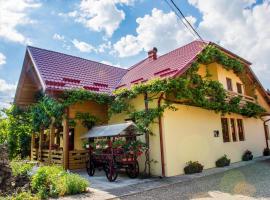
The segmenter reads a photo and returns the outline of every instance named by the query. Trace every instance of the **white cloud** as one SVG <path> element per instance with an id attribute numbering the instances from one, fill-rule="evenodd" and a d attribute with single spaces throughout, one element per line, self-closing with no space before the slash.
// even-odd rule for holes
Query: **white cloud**
<path id="1" fill-rule="evenodd" d="M 57 33 L 56 32 L 53 36 L 53 38 L 54 40 L 65 41 L 65 37 L 64 36 Z"/>
<path id="2" fill-rule="evenodd" d="M 111 41 L 107 41 L 109 42 L 103 43 L 99 45 L 97 50 L 99 51 L 97 52 L 103 53 L 107 50 L 110 50 L 112 47 Z"/>
<path id="3" fill-rule="evenodd" d="M 27 12 L 28 10 L 40 7 L 42 5 L 39 3 L 34 2 L 36 1 L 30 0 L 1 0 L 0 3 L 0 37 L 10 41 L 17 42 L 24 44 L 26 43 L 30 43 L 30 40 L 17 30 L 17 26 L 22 25 L 30 24 L 34 21 L 30 19 Z"/>
<path id="4" fill-rule="evenodd" d="M 2 64 L 3 66 L 6 62 L 6 58 L 4 54 L 0 52 L 0 68 Z"/>
<path id="5" fill-rule="evenodd" d="M 86 43 L 87 42 L 80 41 L 76 39 L 75 39 L 73 40 L 72 41 L 73 44 L 79 51 L 84 52 L 89 52 L 96 51 L 95 47 L 90 44 Z"/>
<path id="6" fill-rule="evenodd" d="M 111 37 L 115 30 L 117 30 L 120 25 L 121 22 L 125 19 L 125 15 L 124 11 L 118 8 L 117 9 L 117 4 L 122 5 L 132 5 L 136 1 L 134 0 L 101 0 L 103 1 L 97 0 L 82 0 L 79 5 L 79 9 L 68 13 L 67 14 L 59 13 L 60 16 L 66 16 L 75 18 L 75 21 L 83 24 L 83 25 L 91 30 L 99 32 L 104 31 L 108 37 Z"/>
<path id="7" fill-rule="evenodd" d="M 136 29 L 137 35 L 129 35 L 122 37 L 119 41 L 114 44 L 114 50 L 118 53 L 120 57 L 124 57 L 136 55 L 143 50 L 147 51 L 153 48 L 153 47 L 157 47 L 160 54 L 162 54 L 168 51 L 178 47 L 189 41 L 193 38 L 191 34 L 185 30 L 184 26 L 173 12 L 165 13 L 161 10 L 154 8 L 152 11 L 151 15 L 146 15 L 141 18 L 137 18 L 138 27 Z M 196 20 L 190 16 L 188 18 L 190 23 L 194 24 Z"/>
<path id="8" fill-rule="evenodd" d="M 121 67 L 119 63 L 117 64 L 113 64 L 112 62 L 108 61 L 104 61 L 106 60 L 100 62 L 107 65 L 118 67 Z"/>
<path id="9" fill-rule="evenodd" d="M 0 109 L 3 108 L 9 107 L 11 102 L 12 102 L 14 97 L 16 88 L 16 84 L 12 84 L 8 83 L 4 80 L 2 79 L 0 79 Z"/>
<path id="10" fill-rule="evenodd" d="M 202 20 L 199 24 L 199 31 L 205 39 L 217 42 L 226 48 L 253 62 L 253 69 L 265 85 L 270 86 L 270 61 L 269 57 L 270 47 L 270 26 L 268 26 L 270 19 L 270 0 L 265 0 L 260 4 L 252 5 L 257 1 L 253 0 L 236 0 L 232 1 L 228 4 L 228 0 L 188 0 L 193 6 L 197 7 L 202 14 Z"/>

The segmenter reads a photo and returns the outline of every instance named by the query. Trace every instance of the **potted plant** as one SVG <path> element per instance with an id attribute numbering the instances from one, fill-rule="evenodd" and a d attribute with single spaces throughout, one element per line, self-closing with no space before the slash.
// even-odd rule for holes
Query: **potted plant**
<path id="1" fill-rule="evenodd" d="M 263 151 L 263 156 L 269 156 L 270 154 L 270 149 L 269 148 L 265 148 Z"/>
<path id="2" fill-rule="evenodd" d="M 189 161 L 184 169 L 185 174 L 191 174 L 198 173 L 202 172 L 204 166 L 202 165 L 197 161 L 193 162 L 194 161 Z"/>
<path id="3" fill-rule="evenodd" d="M 223 167 L 231 165 L 230 164 L 230 159 L 227 158 L 227 155 L 225 155 L 223 156 L 216 161 L 216 167 Z"/>
<path id="4" fill-rule="evenodd" d="M 242 158 L 243 161 L 248 161 L 253 159 L 253 156 L 251 151 L 247 150 L 246 150 L 243 155 Z"/>

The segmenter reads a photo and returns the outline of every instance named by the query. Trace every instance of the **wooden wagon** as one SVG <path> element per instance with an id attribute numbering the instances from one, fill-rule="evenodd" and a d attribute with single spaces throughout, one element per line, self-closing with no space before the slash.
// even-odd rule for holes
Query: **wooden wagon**
<path id="1" fill-rule="evenodd" d="M 89 148 L 89 154 L 90 158 L 86 164 L 86 169 L 89 176 L 93 176 L 96 169 L 100 169 L 104 170 L 107 178 L 111 182 L 117 179 L 119 171 L 125 171 L 130 178 L 134 178 L 138 177 L 139 173 L 139 166 L 137 158 L 143 153 L 145 146 L 138 138 L 141 134 L 137 134 L 135 130 L 135 125 L 131 122 L 126 123 L 95 127 L 87 133 L 84 137 L 90 139 Z"/>

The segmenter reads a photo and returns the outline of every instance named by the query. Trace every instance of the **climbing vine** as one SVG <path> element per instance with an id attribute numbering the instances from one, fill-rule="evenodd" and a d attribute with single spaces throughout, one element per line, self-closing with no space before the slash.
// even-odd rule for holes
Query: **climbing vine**
<path id="1" fill-rule="evenodd" d="M 77 111 L 76 116 L 75 118 L 80 121 L 81 121 L 82 125 L 88 129 L 89 130 L 94 126 L 95 126 L 98 121 L 99 121 L 97 117 L 89 113 L 84 113 L 78 112 Z"/>
<path id="2" fill-rule="evenodd" d="M 64 109 L 75 103 L 81 103 L 87 101 L 94 101 L 99 104 L 104 104 L 109 106 L 109 116 L 125 112 L 137 125 L 139 131 L 146 134 L 147 148 L 149 147 L 149 135 L 151 131 L 150 125 L 158 118 L 163 115 L 164 111 L 168 109 L 176 110 L 173 104 L 181 104 L 199 107 L 221 113 L 221 114 L 230 113 L 235 113 L 250 117 L 255 117 L 266 111 L 261 106 L 251 102 L 241 105 L 241 96 L 229 99 L 223 85 L 217 81 L 211 79 L 211 74 L 206 66 L 206 76 L 202 77 L 198 73 L 200 63 L 206 65 L 216 62 L 220 64 L 227 70 L 232 70 L 239 75 L 243 75 L 244 71 L 244 65 L 239 61 L 230 57 L 212 45 L 209 45 L 197 56 L 197 60 L 192 63 L 190 67 L 181 77 L 162 79 L 154 79 L 128 88 L 119 89 L 114 91 L 113 95 L 109 95 L 101 93 L 96 93 L 84 90 L 70 90 L 66 91 L 56 100 L 46 96 L 39 97 L 39 101 L 30 108 L 32 119 L 33 129 L 37 131 L 47 128 L 53 123 L 55 124 L 60 123 L 64 113 Z M 80 120 L 84 126 L 89 129 L 93 127 L 98 119 L 88 113 L 77 113 L 76 119 Z M 137 110 L 131 105 L 130 100 L 137 98 L 140 95 L 144 97 L 145 110 Z M 162 105 L 149 107 L 149 103 L 161 97 L 161 93 L 163 97 Z M 150 170 L 150 159 L 148 155 L 148 164 Z"/>
<path id="3" fill-rule="evenodd" d="M 84 90 L 70 90 L 66 91 L 59 97 L 57 101 L 47 96 L 39 95 L 39 100 L 37 104 L 33 105 L 30 109 L 31 113 L 34 130 L 45 129 L 52 123 L 59 123 L 64 112 L 64 108 L 76 103 L 80 103 L 86 101 L 94 101 L 100 104 L 104 104 L 109 105 L 109 115 L 125 112 L 130 116 L 130 118 L 135 120 L 139 128 L 142 132 L 149 131 L 149 125 L 157 118 L 162 115 L 166 108 L 174 109 L 173 104 L 176 103 L 200 107 L 222 113 L 237 113 L 249 117 L 255 117 L 265 111 L 262 107 L 254 103 L 249 102 L 244 105 L 240 105 L 241 97 L 236 97 L 229 100 L 227 98 L 226 92 L 221 83 L 210 79 L 209 71 L 204 78 L 198 75 L 199 63 L 207 65 L 214 62 L 220 63 L 226 70 L 232 70 L 238 74 L 243 73 L 244 65 L 239 61 L 230 57 L 212 45 L 208 45 L 198 56 L 197 61 L 194 61 L 191 66 L 181 77 L 165 79 L 154 79 L 142 84 L 135 85 L 128 89 L 126 88 L 115 90 L 112 96 L 102 93 L 96 93 Z M 165 102 L 161 107 L 151 108 L 147 110 L 142 110 L 138 111 L 128 102 L 132 99 L 134 99 L 140 95 L 149 94 L 144 103 L 148 103 L 158 98 L 161 93 L 163 93 Z M 81 121 L 89 122 L 90 128 L 96 119 L 92 117 L 81 114 Z"/>

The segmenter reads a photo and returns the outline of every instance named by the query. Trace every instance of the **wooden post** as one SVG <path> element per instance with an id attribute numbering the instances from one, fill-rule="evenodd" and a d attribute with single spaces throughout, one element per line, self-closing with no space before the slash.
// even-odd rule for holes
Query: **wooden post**
<path id="1" fill-rule="evenodd" d="M 31 138 L 31 155 L 30 156 L 31 160 L 34 160 L 34 153 L 33 153 L 35 146 L 35 133 L 32 133 Z"/>
<path id="2" fill-rule="evenodd" d="M 64 169 L 68 169 L 69 161 L 69 135 L 68 118 L 69 113 L 68 111 L 68 107 L 65 112 L 66 116 L 63 119 L 62 126 L 63 124 L 63 165 Z"/>
<path id="3" fill-rule="evenodd" d="M 39 139 L 39 145 L 38 156 L 38 160 L 41 161 L 42 159 L 42 143 L 44 131 L 44 130 L 43 128 L 40 132 Z"/>
<path id="4" fill-rule="evenodd" d="M 52 124 L 50 125 L 49 140 L 49 164 L 53 163 L 51 162 L 52 160 L 52 147 L 54 144 L 55 130 L 54 125 Z"/>

